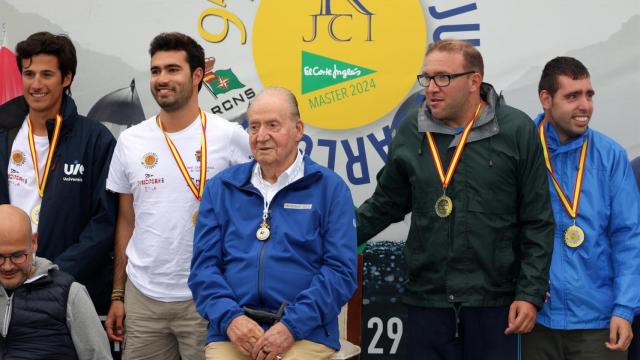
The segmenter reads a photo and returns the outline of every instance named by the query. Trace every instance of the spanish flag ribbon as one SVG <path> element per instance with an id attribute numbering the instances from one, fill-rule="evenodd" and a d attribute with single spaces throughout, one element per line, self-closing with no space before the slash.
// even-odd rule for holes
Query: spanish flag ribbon
<path id="1" fill-rule="evenodd" d="M 200 154 L 201 153 L 200 166 L 199 186 L 197 186 L 192 179 L 177 148 L 164 130 L 159 115 L 156 119 L 159 126 L 162 131 L 169 148 L 176 162 L 176 163 L 188 186 L 197 200 L 200 200 L 204 191 L 204 187 L 206 180 L 207 158 L 206 131 L 206 115 L 200 108 L 200 119 L 202 128 Z"/>
<path id="2" fill-rule="evenodd" d="M 42 176 L 40 176 L 38 160 L 35 144 L 33 130 L 30 118 L 27 119 L 28 129 L 28 139 L 30 152 L 33 163 L 35 174 L 35 178 L 39 195 L 42 199 L 53 159 L 53 155 L 58 144 L 62 122 L 62 117 L 58 114 L 55 118 L 55 124 L 47 155 L 45 168 Z"/>
<path id="3" fill-rule="evenodd" d="M 483 106 L 481 102 L 477 107 L 474 116 L 469 121 L 464 129 L 454 153 L 446 173 L 446 177 L 443 169 L 442 162 L 440 158 L 439 153 L 434 140 L 430 132 L 426 132 L 426 136 L 428 141 L 433 160 L 437 171 L 442 183 L 443 189 L 446 190 L 452 178 L 460 159 L 468 137 L 472 127 L 480 113 Z"/>
<path id="4" fill-rule="evenodd" d="M 549 173 L 556 192 L 568 214 L 574 219 L 577 217 L 580 197 L 587 155 L 588 145 L 588 139 L 585 138 L 581 148 L 578 164 L 578 171 L 576 175 L 573 197 L 573 202 L 569 201 L 559 182 L 555 176 L 549 153 L 545 132 L 545 121 L 543 121 L 539 127 L 539 132 L 540 140 L 542 144 L 544 157 L 547 169 Z"/>

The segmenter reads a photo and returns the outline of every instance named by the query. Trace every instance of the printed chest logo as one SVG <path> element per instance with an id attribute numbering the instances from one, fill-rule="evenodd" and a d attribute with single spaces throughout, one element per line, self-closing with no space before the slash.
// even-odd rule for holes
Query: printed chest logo
<path id="1" fill-rule="evenodd" d="M 83 182 L 82 176 L 84 175 L 85 167 L 77 160 L 70 164 L 65 163 L 63 168 L 65 176 L 62 181 L 71 182 Z"/>
<path id="2" fill-rule="evenodd" d="M 156 177 L 156 175 L 148 173 L 144 173 L 144 179 L 136 180 L 136 185 L 146 192 L 154 192 L 158 190 L 158 186 L 165 183 L 165 177 Z"/>
<path id="3" fill-rule="evenodd" d="M 83 175 L 84 173 L 84 167 L 82 164 L 76 163 L 74 164 L 64 164 L 64 173 L 67 175 L 75 175 L 73 176 L 79 175 Z"/>
<path id="4" fill-rule="evenodd" d="M 253 28 L 253 52 L 256 69 L 264 86 L 284 86 L 292 90 L 299 99 L 301 115 L 308 124 L 325 129 L 348 129 L 360 127 L 378 120 L 394 109 L 406 96 L 415 84 L 415 76 L 420 70 L 427 40 L 424 13 L 419 1 L 330 0 L 300 1 L 287 2 L 285 11 L 280 0 L 262 0 L 259 5 Z"/>
<path id="5" fill-rule="evenodd" d="M 12 152 L 11 156 L 11 160 L 13 164 L 17 166 L 21 166 L 24 164 L 25 160 L 25 153 L 20 150 L 16 150 Z"/>
<path id="6" fill-rule="evenodd" d="M 158 156 L 156 153 L 152 152 L 148 152 L 142 156 L 141 163 L 146 169 L 151 169 L 155 167 L 157 165 L 158 161 Z"/>

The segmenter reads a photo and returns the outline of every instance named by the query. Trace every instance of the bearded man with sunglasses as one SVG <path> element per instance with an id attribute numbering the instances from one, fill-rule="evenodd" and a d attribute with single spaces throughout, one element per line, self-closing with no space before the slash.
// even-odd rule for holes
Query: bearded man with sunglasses
<path id="1" fill-rule="evenodd" d="M 403 301 L 408 308 L 407 339 L 408 359 L 485 360 L 516 360 L 518 351 L 518 334 L 529 332 L 534 327 L 537 310 L 542 306 L 547 285 L 554 226 L 541 147 L 536 137 L 536 129 L 526 114 L 505 104 L 491 85 L 483 82 L 483 60 L 479 51 L 465 41 L 443 40 L 432 44 L 426 53 L 423 72 L 417 79 L 425 89 L 426 100 L 417 112 L 409 113 L 399 126 L 390 147 L 387 163 L 377 176 L 378 184 L 373 196 L 358 208 L 358 239 L 361 244 L 411 212 L 411 226 L 405 248 L 407 272 Z"/>

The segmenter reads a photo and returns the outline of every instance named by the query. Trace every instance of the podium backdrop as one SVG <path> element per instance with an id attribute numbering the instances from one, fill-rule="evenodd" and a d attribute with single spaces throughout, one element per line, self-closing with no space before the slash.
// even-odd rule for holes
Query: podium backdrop
<path id="1" fill-rule="evenodd" d="M 149 92 L 149 42 L 158 32 L 177 31 L 189 34 L 204 46 L 207 58 L 207 80 L 199 96 L 201 106 L 228 119 L 243 122 L 248 102 L 265 86 L 287 86 L 299 97 L 306 133 L 302 147 L 317 162 L 335 170 L 350 185 L 356 206 L 368 198 L 375 188 L 375 175 L 384 164 L 393 132 L 403 112 L 420 104 L 421 98 L 415 76 L 420 73 L 425 49 L 431 41 L 447 38 L 467 39 L 479 48 L 485 59 L 485 80 L 503 92 L 507 102 L 533 116 L 540 111 L 536 88 L 543 64 L 559 54 L 577 57 L 588 66 L 596 93 L 592 126 L 619 141 L 633 157 L 640 155 L 640 127 L 636 107 L 640 86 L 640 45 L 640 2 L 636 0 L 603 1 L 555 0 L 520 1 L 384 0 L 195 0 L 187 1 L 69 0 L 45 1 L 1 0 L 0 21 L 7 29 L 5 46 L 13 51 L 15 44 L 37 30 L 69 34 L 77 47 L 79 66 L 72 90 L 81 113 L 87 113 L 103 96 L 128 87 L 134 78 L 142 112 L 148 117 L 159 111 Z M 376 239 L 392 240 L 371 247 L 365 255 L 365 295 L 362 348 L 366 358 L 402 358 L 402 310 L 399 304 L 402 279 L 399 250 L 408 230 L 408 219 L 382 232 Z M 126 127 L 116 118 L 104 120 L 116 135 Z M 104 107 L 101 103 L 101 114 L 118 113 Z"/>

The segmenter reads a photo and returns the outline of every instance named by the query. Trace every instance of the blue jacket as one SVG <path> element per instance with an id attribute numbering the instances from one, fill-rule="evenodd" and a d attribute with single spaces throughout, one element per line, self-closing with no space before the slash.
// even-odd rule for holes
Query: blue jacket
<path id="1" fill-rule="evenodd" d="M 340 177 L 330 170 L 320 166 L 305 156 L 303 177 L 280 190 L 270 203 L 271 218 L 270 225 L 271 235 L 266 242 L 256 239 L 256 231 L 262 222 L 263 196 L 249 181 L 255 161 L 228 168 L 207 182 L 201 202 L 195 232 L 193 257 L 189 282 L 198 311 L 209 323 L 207 342 L 229 341 L 226 333 L 231 320 L 243 314 L 242 306 L 276 312 L 283 301 L 288 302 L 282 321 L 288 328 L 296 340 L 307 340 L 322 344 L 334 349 L 340 349 L 337 317 L 341 308 L 351 297 L 357 285 L 356 235 L 353 203 L 349 189 Z"/>
<path id="2" fill-rule="evenodd" d="M 42 201 L 38 229 L 38 255 L 52 260 L 64 271 L 86 286 L 99 314 L 106 314 L 110 304 L 110 290 L 112 286 L 113 261 L 112 256 L 117 204 L 117 196 L 106 190 L 105 183 L 111 157 L 116 141 L 107 128 L 98 122 L 79 115 L 72 97 L 64 95 L 61 110 L 63 119 L 59 143 L 56 150 Z M 18 97 L 0 106 L 0 204 L 10 203 L 7 178 L 8 163 L 14 140 L 28 112 L 28 106 L 23 97 Z M 73 175 L 65 175 L 65 166 L 80 163 L 84 168 L 83 172 Z M 46 125 L 50 137 L 53 130 L 53 120 L 48 120 Z"/>
<path id="3" fill-rule="evenodd" d="M 573 249 L 564 244 L 563 233 L 573 222 L 560 201 L 551 181 L 549 183 L 556 226 L 550 277 L 550 296 L 538 316 L 538 323 L 554 329 L 603 329 L 609 327 L 610 319 L 613 315 L 632 321 L 635 308 L 640 306 L 640 198 L 633 172 L 624 149 L 611 139 L 592 129 L 588 129 L 583 135 L 565 144 L 560 143 L 556 132 L 552 125 L 546 124 L 547 141 L 554 173 L 568 197 L 572 201 L 580 149 L 586 137 L 589 141 L 583 183 L 576 224 L 584 230 L 585 240 L 580 247 Z M 538 126 L 544 115 L 540 114 L 534 121 Z"/>
<path id="4" fill-rule="evenodd" d="M 632 160 L 631 165 L 635 175 L 638 185 L 640 186 L 640 156 Z"/>

